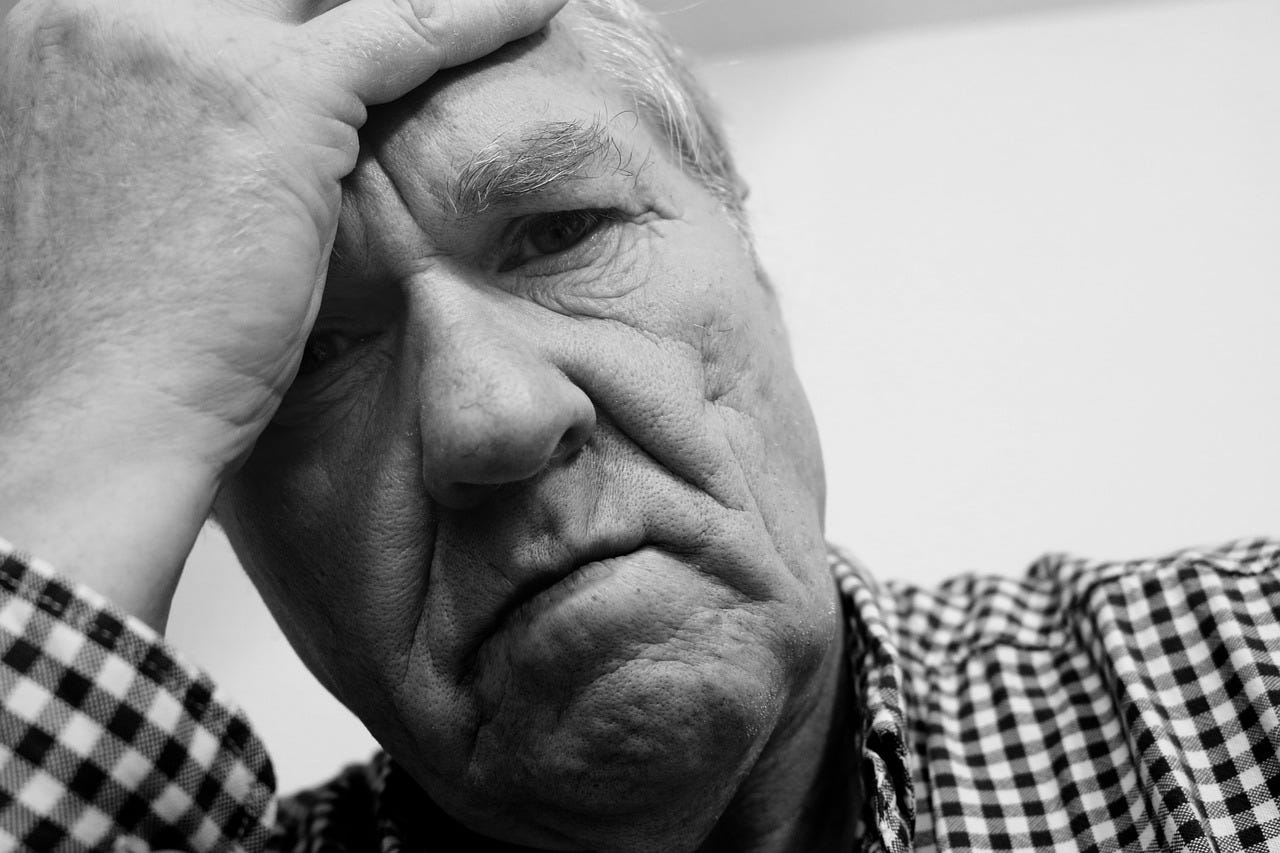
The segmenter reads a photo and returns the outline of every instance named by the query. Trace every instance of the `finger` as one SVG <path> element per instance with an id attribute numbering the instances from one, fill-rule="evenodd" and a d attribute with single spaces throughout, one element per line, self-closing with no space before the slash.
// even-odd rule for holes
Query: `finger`
<path id="1" fill-rule="evenodd" d="M 300 27 L 305 60 L 371 106 L 399 98 L 426 81 L 436 71 L 483 57 L 509 42 L 537 31 L 564 5 L 565 0 L 348 0 Z"/>
<path id="2" fill-rule="evenodd" d="M 284 21 L 299 22 L 303 20 L 297 8 L 297 3 L 292 0 L 223 0 L 222 5 L 229 6 L 254 15 Z"/>

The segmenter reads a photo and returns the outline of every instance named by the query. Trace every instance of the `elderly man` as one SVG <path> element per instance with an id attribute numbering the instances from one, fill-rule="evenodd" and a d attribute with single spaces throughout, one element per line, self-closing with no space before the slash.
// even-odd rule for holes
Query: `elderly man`
<path id="1" fill-rule="evenodd" d="M 738 177 L 702 98 L 665 38 L 625 0 L 576 0 L 543 30 L 557 2 L 27 0 L 5 24 L 3 97 L 0 468 L 0 564 L 4 754 L 0 755 L 0 846 L 39 849 L 698 850 L 1021 849 L 1257 848 L 1277 828 L 1277 545 L 1255 541 L 1130 566 L 1045 561 L 1025 583 L 963 581 L 941 594 L 887 591 L 824 541 L 822 459 L 769 283 L 749 246 Z M 183 559 L 210 511 L 223 523 L 248 571 L 306 663 L 369 727 L 389 753 L 277 808 L 266 752 L 227 698 L 158 638 Z"/>

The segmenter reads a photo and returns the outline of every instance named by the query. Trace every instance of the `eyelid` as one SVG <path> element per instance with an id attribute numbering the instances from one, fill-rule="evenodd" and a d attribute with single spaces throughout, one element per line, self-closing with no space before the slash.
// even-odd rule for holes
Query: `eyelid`
<path id="1" fill-rule="evenodd" d="M 520 272 L 527 275 L 553 275 L 572 264 L 574 257 L 594 242 L 602 230 L 615 224 L 631 221 L 631 215 L 617 207 L 579 207 L 533 213 L 519 218 L 509 225 L 502 239 L 503 248 L 498 268 L 499 273 Z M 576 214 L 590 214 L 598 219 L 581 239 L 560 251 L 523 260 L 513 257 L 521 248 L 533 227 L 555 217 L 568 216 Z"/>
<path id="2" fill-rule="evenodd" d="M 314 329 L 304 344 L 303 358 L 306 359 L 307 349 L 315 337 L 332 335 L 343 338 L 346 345 L 342 351 L 329 359 L 314 370 L 306 373 L 302 372 L 302 363 L 294 380 L 293 386 L 327 383 L 334 381 L 336 376 L 345 370 L 344 365 L 360 356 L 372 343 L 382 336 L 383 331 L 374 331 L 362 334 L 350 334 L 339 328 Z"/>
<path id="3" fill-rule="evenodd" d="M 330 363 L 307 375 L 298 375 L 287 390 L 272 420 L 273 426 L 284 429 L 310 429 L 338 417 L 342 407 L 355 404 L 377 391 L 380 384 L 376 379 L 388 369 L 394 357 L 389 328 L 380 331 L 351 337 L 355 343 Z"/>

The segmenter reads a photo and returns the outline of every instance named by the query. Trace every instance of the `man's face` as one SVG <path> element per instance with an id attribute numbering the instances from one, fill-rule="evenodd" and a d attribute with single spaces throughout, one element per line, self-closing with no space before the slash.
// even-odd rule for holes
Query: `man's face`
<path id="1" fill-rule="evenodd" d="M 549 34 L 447 77 L 376 117 L 349 183 L 324 299 L 299 377 L 245 467 L 220 498 L 219 513 L 262 593 L 306 662 L 445 809 L 486 834 L 556 848 L 676 849 L 699 841 L 755 768 L 807 714 L 828 682 L 839 634 L 820 530 L 823 487 L 816 436 L 774 302 L 728 215 L 672 158 L 665 144 L 599 74 L 561 19 Z"/>

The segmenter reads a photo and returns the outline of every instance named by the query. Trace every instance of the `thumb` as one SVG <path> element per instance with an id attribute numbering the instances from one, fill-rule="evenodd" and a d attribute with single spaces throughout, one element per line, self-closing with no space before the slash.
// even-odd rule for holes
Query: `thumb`
<path id="1" fill-rule="evenodd" d="M 546 25 L 567 0 L 348 0 L 301 25 L 304 60 L 369 105 L 390 102 L 419 86 L 438 70 L 475 60 Z"/>

